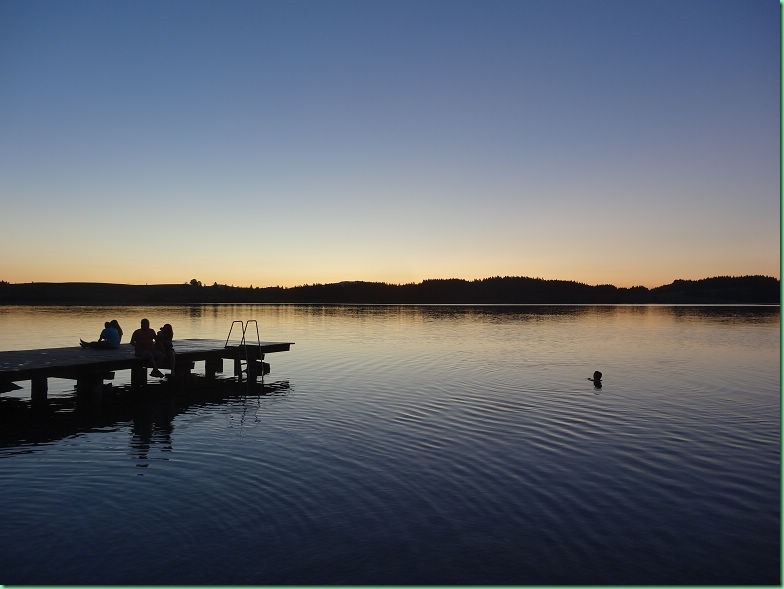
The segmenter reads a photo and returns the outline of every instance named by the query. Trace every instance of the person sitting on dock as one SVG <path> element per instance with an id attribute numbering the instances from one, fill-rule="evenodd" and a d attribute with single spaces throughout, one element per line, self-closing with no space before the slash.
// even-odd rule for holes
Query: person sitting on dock
<path id="1" fill-rule="evenodd" d="M 149 375 L 160 378 L 164 376 L 157 367 L 155 350 L 155 342 L 156 334 L 154 330 L 149 327 L 149 320 L 145 318 L 141 320 L 141 327 L 133 332 L 130 343 L 135 347 L 135 356 L 151 363 L 153 368 Z"/>
<path id="2" fill-rule="evenodd" d="M 173 346 L 173 327 L 168 323 L 160 328 L 155 338 L 155 352 L 158 363 L 162 366 L 167 367 L 173 371 L 175 364 L 175 354 Z"/>
<path id="3" fill-rule="evenodd" d="M 104 328 L 100 333 L 98 341 L 86 342 L 80 339 L 80 345 L 84 348 L 107 349 L 115 349 L 119 348 L 121 335 L 115 326 L 110 322 L 105 322 Z"/>
<path id="4" fill-rule="evenodd" d="M 119 340 L 121 341 L 123 335 L 123 331 L 119 324 L 119 322 L 115 319 L 110 322 L 110 323 L 117 331 L 119 335 Z"/>

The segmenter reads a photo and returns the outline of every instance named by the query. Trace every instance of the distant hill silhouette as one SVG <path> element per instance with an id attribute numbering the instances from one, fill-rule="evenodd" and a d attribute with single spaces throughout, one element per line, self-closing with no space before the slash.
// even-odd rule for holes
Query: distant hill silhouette
<path id="1" fill-rule="evenodd" d="M 622 288 L 611 285 L 592 286 L 578 282 L 524 277 L 495 277 L 468 281 L 461 279 L 435 279 L 403 285 L 361 281 L 306 285 L 291 287 L 238 287 L 215 284 L 207 287 L 195 279 L 185 284 L 137 285 L 95 283 L 10 283 L 0 280 L 0 304 L 89 305 L 244 303 L 365 304 L 780 304 L 780 280 L 765 276 L 727 277 L 692 280 L 676 280 L 670 284 L 650 289 L 641 286 Z"/>

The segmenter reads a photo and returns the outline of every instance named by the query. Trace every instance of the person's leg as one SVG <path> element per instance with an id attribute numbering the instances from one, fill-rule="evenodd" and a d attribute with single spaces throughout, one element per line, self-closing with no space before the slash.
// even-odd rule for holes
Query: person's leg
<path id="1" fill-rule="evenodd" d="M 164 376 L 162 372 L 158 369 L 156 359 L 156 355 L 154 351 L 149 353 L 149 358 L 152 365 L 153 369 L 149 375 L 156 377 L 160 377 L 159 378 Z"/>
<path id="2" fill-rule="evenodd" d="M 112 347 L 108 343 L 103 341 L 85 342 L 82 340 L 80 340 L 80 344 L 82 348 L 104 349 L 108 349 Z"/>

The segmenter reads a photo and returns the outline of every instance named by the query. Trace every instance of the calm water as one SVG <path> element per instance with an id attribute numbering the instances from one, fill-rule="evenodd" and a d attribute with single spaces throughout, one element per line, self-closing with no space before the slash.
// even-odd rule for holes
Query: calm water
<path id="1" fill-rule="evenodd" d="M 24 411 L 30 388 L 0 396 L 3 430 L 0 442 L 0 583 L 10 584 L 659 584 L 778 584 L 780 579 L 780 321 L 779 308 L 694 307 L 331 307 L 230 305 L 185 307 L 49 308 L 0 307 L 0 350 L 72 345 L 80 338 L 95 339 L 105 319 L 118 318 L 128 335 L 147 316 L 155 327 L 172 322 L 176 337 L 225 338 L 231 320 L 258 319 L 263 339 L 296 341 L 290 352 L 268 355 L 273 371 L 253 389 L 227 378 L 212 385 L 196 376 L 183 395 L 157 384 L 141 396 L 129 393 L 129 374 L 118 371 L 112 393 L 100 404 L 74 399 L 72 381 L 50 379 L 50 415 L 33 419 Z M 586 379 L 597 368 L 605 374 L 601 391 Z"/>

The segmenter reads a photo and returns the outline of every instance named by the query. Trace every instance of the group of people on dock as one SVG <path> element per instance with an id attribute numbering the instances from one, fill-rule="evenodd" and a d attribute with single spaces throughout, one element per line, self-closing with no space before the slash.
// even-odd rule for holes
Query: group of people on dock
<path id="1" fill-rule="evenodd" d="M 87 348 L 115 349 L 120 347 L 123 331 L 117 320 L 113 320 L 105 322 L 104 327 L 99 336 L 98 341 L 90 342 L 86 342 L 80 339 L 80 347 Z"/>
<path id="2" fill-rule="evenodd" d="M 157 333 L 151 328 L 149 320 L 145 318 L 140 321 L 140 328 L 133 332 L 129 343 L 134 346 L 135 356 L 151 364 L 153 369 L 149 375 L 160 378 L 164 376 L 158 367 L 165 367 L 174 370 L 175 362 L 175 354 L 173 346 L 173 327 L 167 323 L 162 326 Z M 116 349 L 120 347 L 123 331 L 116 319 L 105 323 L 97 341 L 87 342 L 80 339 L 80 345 L 84 348 L 107 349 Z"/>

